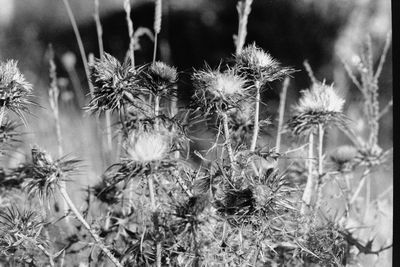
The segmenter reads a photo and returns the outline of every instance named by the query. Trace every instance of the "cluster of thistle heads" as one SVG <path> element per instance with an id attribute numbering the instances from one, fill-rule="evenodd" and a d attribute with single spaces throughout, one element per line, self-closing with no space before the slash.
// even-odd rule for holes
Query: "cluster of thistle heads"
<path id="1" fill-rule="evenodd" d="M 155 263 L 160 244 L 162 264 L 217 264 L 223 262 L 238 265 L 246 264 L 247 258 L 261 250 L 265 251 L 264 261 L 286 264 L 294 261 L 298 264 L 310 261 L 329 264 L 345 261 L 348 253 L 348 247 L 341 232 L 330 226 L 319 228 L 308 237 L 309 230 L 302 227 L 304 221 L 296 205 L 298 193 L 286 176 L 275 166 L 261 163 L 276 162 L 281 155 L 270 149 L 249 150 L 249 146 L 240 134 L 233 138 L 240 128 L 248 132 L 252 128 L 256 94 L 269 88 L 271 82 L 290 76 L 295 70 L 283 66 L 269 54 L 253 43 L 227 61 L 226 65 L 213 69 L 207 66 L 203 69 L 194 71 L 192 78 L 194 91 L 190 108 L 179 108 L 176 114 L 169 108 L 171 102 L 176 101 L 178 85 L 178 70 L 162 62 L 157 62 L 141 66 L 133 66 L 130 61 L 122 63 L 108 53 L 90 65 L 90 76 L 94 89 L 92 97 L 87 107 L 88 112 L 99 115 L 107 111 L 116 116 L 118 122 L 115 133 L 121 135 L 122 141 L 119 145 L 123 152 L 121 158 L 104 172 L 99 183 L 91 188 L 90 192 L 107 207 L 108 214 L 103 219 L 102 236 L 120 244 L 114 250 L 124 264 L 144 265 Z M 0 172 L 0 186 L 26 190 L 31 197 L 48 198 L 79 169 L 79 160 L 63 157 L 53 161 L 50 155 L 37 147 L 32 148 L 32 162 L 23 164 L 16 168 Z M 346 118 L 343 113 L 344 101 L 333 86 L 314 81 L 310 89 L 304 90 L 298 102 L 293 108 L 293 115 L 286 125 L 295 135 L 313 134 L 319 126 L 326 127 L 331 124 L 346 128 Z M 195 171 L 186 161 L 184 155 L 190 147 L 190 140 L 186 133 L 193 123 L 187 122 L 188 115 L 199 111 L 205 116 L 227 117 L 228 130 L 233 133 L 223 133 L 225 140 L 232 138 L 233 156 L 229 161 L 222 156 Z M 32 89 L 17 68 L 15 61 L 0 64 L 1 145 L 14 141 L 16 124 L 3 118 L 8 110 L 23 118 L 23 112 L 27 112 Z M 23 213 L 10 209 L 0 213 L 0 231 L 5 233 L 12 228 L 21 235 L 6 234 L 0 241 L 0 248 L 8 253 L 16 243 L 24 245 L 25 240 L 19 241 L 20 236 L 35 238 L 34 245 L 41 244 L 40 224 L 33 213 Z M 330 157 L 340 171 L 353 168 L 352 162 L 359 152 L 352 147 L 342 147 Z M 156 196 L 157 204 L 150 208 L 148 199 L 152 194 Z M 122 207 L 127 203 L 131 206 L 128 213 Z"/>

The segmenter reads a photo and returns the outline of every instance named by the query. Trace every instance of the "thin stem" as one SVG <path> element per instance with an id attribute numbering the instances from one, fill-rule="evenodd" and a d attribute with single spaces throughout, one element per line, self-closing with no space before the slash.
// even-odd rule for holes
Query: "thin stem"
<path id="1" fill-rule="evenodd" d="M 317 197 L 316 201 L 316 205 L 314 211 L 314 218 L 316 214 L 316 213 L 320 207 L 322 198 L 322 191 L 323 175 L 324 177 L 323 170 L 323 144 L 324 132 L 324 128 L 322 124 L 319 124 L 318 127 L 319 138 L 318 147 L 318 178 L 316 191 L 317 193 L 316 197 Z"/>
<path id="2" fill-rule="evenodd" d="M 154 187 L 153 175 L 149 175 L 148 178 L 149 195 L 150 195 L 151 208 L 153 215 L 154 217 L 155 215 L 155 222 L 156 232 L 158 232 L 158 218 L 155 194 Z M 161 267 L 161 258 L 162 252 L 161 243 L 158 241 L 156 241 L 156 265 L 157 267 Z"/>
<path id="3" fill-rule="evenodd" d="M 260 85 L 259 81 L 256 81 L 255 85 L 256 91 L 255 111 L 254 120 L 254 128 L 251 145 L 250 147 L 250 151 L 253 152 L 255 151 L 257 140 L 259 132 L 259 116 L 260 98 Z"/>
<path id="4" fill-rule="evenodd" d="M 157 51 L 158 36 L 161 30 L 162 12 L 162 0 L 155 0 L 155 4 L 154 23 L 154 38 L 153 57 L 153 64 L 155 63 Z"/>
<path id="5" fill-rule="evenodd" d="M 241 52 L 244 45 L 247 33 L 247 29 L 248 17 L 251 11 L 251 7 L 253 0 L 239 0 L 237 4 L 237 10 L 239 17 L 238 33 L 236 39 L 235 43 L 236 45 L 236 54 L 238 54 Z"/>
<path id="6" fill-rule="evenodd" d="M 358 196 L 364 184 L 366 179 L 368 176 L 370 172 L 370 168 L 368 166 L 363 173 L 360 179 L 360 181 L 351 199 L 350 200 L 350 205 L 354 203 L 354 202 Z"/>
<path id="7" fill-rule="evenodd" d="M 114 256 L 111 252 L 102 242 L 102 241 L 95 231 L 91 229 L 90 225 L 89 225 L 80 213 L 70 198 L 69 195 L 66 190 L 65 185 L 59 187 L 60 192 L 66 201 L 69 207 L 74 214 L 81 223 L 87 230 L 93 238 L 94 239 L 96 243 L 109 259 L 113 262 L 115 266 L 122 267 L 122 265 Z M 64 183 L 66 182 L 62 182 L 60 183 Z"/>
<path id="8" fill-rule="evenodd" d="M 0 110 L 0 126 L 1 128 L 2 124 L 4 118 L 5 112 L 5 103 L 4 103 Z"/>
<path id="9" fill-rule="evenodd" d="M 276 152 L 278 152 L 279 154 L 281 142 L 281 132 L 283 127 L 283 123 L 285 108 L 286 99 L 288 86 L 289 86 L 290 79 L 287 77 L 286 77 L 283 84 L 282 91 L 280 95 L 279 114 L 278 128 L 277 132 L 276 147 Z"/>
<path id="10" fill-rule="evenodd" d="M 68 0 L 63 0 L 65 6 L 67 10 L 68 15 L 74 31 L 77 41 L 81 56 L 83 62 L 87 80 L 91 95 L 92 99 L 94 96 L 94 90 L 93 86 L 90 81 L 90 75 L 89 71 L 88 62 L 81 37 L 79 32 L 75 18 L 69 4 Z"/>
<path id="11" fill-rule="evenodd" d="M 234 159 L 230 136 L 228 122 L 228 117 L 226 113 L 222 113 L 223 124 L 225 140 L 225 146 L 227 150 L 229 158 L 232 171 L 234 170 Z"/>
<path id="12" fill-rule="evenodd" d="M 103 33 L 99 12 L 99 0 L 94 0 L 94 4 L 95 8 L 94 16 L 96 27 L 96 29 L 98 40 L 99 49 L 100 59 L 103 60 L 104 54 L 104 50 L 103 41 L 102 37 Z M 105 113 L 106 132 L 107 140 L 107 144 L 108 152 L 111 153 L 112 149 L 112 142 L 111 123 L 111 119 L 110 112 L 108 109 Z"/>
<path id="13" fill-rule="evenodd" d="M 367 221 L 369 215 L 369 211 L 371 195 L 371 179 L 368 179 L 368 181 L 366 181 L 366 185 L 365 200 L 365 207 L 364 220 L 362 221 L 366 222 L 366 219 Z"/>
<path id="14" fill-rule="evenodd" d="M 308 161 L 308 176 L 307 181 L 304 192 L 303 193 L 302 199 L 304 203 L 302 204 L 301 211 L 302 214 L 306 214 L 305 213 L 307 209 L 310 205 L 313 192 L 314 185 L 313 166 L 313 156 L 314 158 L 313 151 L 314 135 L 312 131 L 311 131 L 309 136 L 309 140 Z"/>

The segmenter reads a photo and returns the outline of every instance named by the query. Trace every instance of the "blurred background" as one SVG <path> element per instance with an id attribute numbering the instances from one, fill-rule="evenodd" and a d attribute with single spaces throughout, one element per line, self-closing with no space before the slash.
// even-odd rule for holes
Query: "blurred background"
<path id="1" fill-rule="evenodd" d="M 377 66 L 388 33 L 391 29 L 391 0 L 254 0 L 248 23 L 247 44 L 254 42 L 286 66 L 300 70 L 294 74 L 289 85 L 286 114 L 290 113 L 290 106 L 297 101 L 300 91 L 311 84 L 303 65 L 304 60 L 308 60 L 317 78 L 335 84 L 346 101 L 346 112 L 353 121 L 356 132 L 361 136 L 367 136 L 366 122 L 362 117 L 362 95 L 348 77 L 342 62 L 354 63 L 355 56 L 360 53 L 368 35 L 371 37 L 374 55 L 373 59 Z M 36 101 L 44 108 L 37 108 L 28 119 L 28 126 L 19 128 L 26 133 L 24 141 L 5 163 L 13 166 L 24 160 L 33 144 L 37 144 L 52 154 L 57 155 L 57 146 L 54 121 L 48 105 L 49 71 L 47 52 L 49 43 L 54 47 L 59 87 L 61 91 L 60 106 L 64 151 L 84 160 L 86 167 L 85 175 L 76 179 L 76 186 L 81 187 L 95 182 L 107 166 L 102 151 L 103 137 L 98 135 L 95 120 L 82 110 L 83 103 L 79 102 L 79 95 L 89 93 L 82 62 L 74 33 L 62 0 L 0 0 L 0 60 L 16 59 L 27 80 L 33 84 Z M 164 0 L 162 24 L 158 55 L 160 59 L 176 67 L 180 71 L 179 100 L 182 106 L 187 103 L 191 94 L 190 73 L 195 69 L 201 68 L 205 62 L 212 67 L 218 66 L 223 58 L 231 57 L 234 52 L 233 35 L 237 33 L 238 19 L 235 0 Z M 128 32 L 122 0 L 99 0 L 105 51 L 123 61 L 129 44 Z M 98 43 L 94 18 L 94 1 L 69 0 L 70 4 L 78 25 L 87 55 L 92 52 L 95 57 L 99 56 Z M 133 0 L 131 13 L 134 29 L 152 32 L 154 9 L 154 0 Z M 392 57 L 390 47 L 379 83 L 380 89 L 380 103 L 383 108 L 392 98 Z M 276 83 L 262 96 L 266 106 L 262 107 L 262 117 L 275 118 L 282 84 Z M 140 37 L 135 53 L 137 65 L 151 62 L 153 45 L 151 34 L 145 34 Z M 380 144 L 384 150 L 392 146 L 392 114 L 391 110 L 381 119 Z M 392 184 L 392 167 L 384 169 L 379 181 L 375 180 L 372 187 L 375 195 L 383 191 Z M 329 131 L 327 150 L 333 149 L 337 144 L 351 142 L 335 131 Z M 391 213 L 390 199 L 385 211 Z M 390 214 L 386 224 L 391 229 Z M 207 145 L 197 144 L 201 148 Z"/>

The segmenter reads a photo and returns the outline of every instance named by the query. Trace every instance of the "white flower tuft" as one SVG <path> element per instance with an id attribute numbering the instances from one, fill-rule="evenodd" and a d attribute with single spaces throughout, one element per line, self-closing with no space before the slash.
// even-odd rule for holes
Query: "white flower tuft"
<path id="1" fill-rule="evenodd" d="M 345 100 L 340 97 L 337 93 L 335 89 L 332 85 L 328 86 L 324 84 L 314 84 L 310 89 L 301 91 L 302 95 L 300 99 L 298 104 L 294 107 L 294 111 L 299 114 L 310 113 L 308 112 L 319 113 L 337 113 L 342 112 L 343 107 Z"/>
<path id="2" fill-rule="evenodd" d="M 213 75 L 215 75 L 214 80 L 213 78 L 207 88 L 211 93 L 217 96 L 229 96 L 237 94 L 239 95 L 243 94 L 243 90 L 245 82 L 244 79 L 240 78 L 239 76 L 235 75 L 231 72 L 226 72 L 222 73 L 218 72 L 214 72 Z"/>
<path id="3" fill-rule="evenodd" d="M 134 161 L 143 163 L 151 161 L 161 160 L 165 158 L 169 152 L 170 146 L 169 138 L 157 132 L 142 132 L 140 133 L 132 134 L 128 142 L 126 150 L 128 155 L 130 159 Z"/>

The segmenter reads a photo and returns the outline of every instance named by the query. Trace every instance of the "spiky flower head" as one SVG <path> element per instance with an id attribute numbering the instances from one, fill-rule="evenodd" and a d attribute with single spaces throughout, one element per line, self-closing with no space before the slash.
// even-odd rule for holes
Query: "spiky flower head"
<path id="1" fill-rule="evenodd" d="M 12 207 L 0 211 L 0 255 L 14 255 L 17 250 L 28 252 L 27 250 L 33 249 L 39 245 L 45 246 L 46 242 L 41 235 L 41 230 L 44 224 L 40 217 L 35 212 L 27 210 L 21 211 L 19 209 Z"/>
<path id="2" fill-rule="evenodd" d="M 20 118 L 24 119 L 22 112 L 28 111 L 28 105 L 33 103 L 27 99 L 32 94 L 32 85 L 26 81 L 24 77 L 17 67 L 17 62 L 13 60 L 10 60 L 6 62 L 0 62 L 0 108 L 4 107 L 9 110 L 17 114 Z"/>
<path id="3" fill-rule="evenodd" d="M 266 83 L 281 79 L 289 75 L 295 71 L 290 68 L 286 68 L 281 66 L 281 64 L 268 53 L 263 50 L 262 48 L 258 47 L 254 44 L 246 46 L 238 55 L 235 55 L 235 67 L 239 72 L 244 74 L 248 80 L 253 81 L 258 81 L 262 86 Z"/>
<path id="4" fill-rule="evenodd" d="M 27 191 L 30 195 L 38 193 L 40 197 L 46 197 L 51 194 L 61 181 L 66 181 L 68 178 L 68 176 L 77 172 L 79 160 L 73 159 L 68 159 L 65 157 L 63 157 L 54 161 L 49 154 L 37 147 L 31 149 L 32 155 L 32 160 L 31 171 L 25 171 L 26 178 L 23 186 Z"/>
<path id="5" fill-rule="evenodd" d="M 299 134 L 307 132 L 315 126 L 320 124 L 325 125 L 332 122 L 339 126 L 344 126 L 346 119 L 342 111 L 345 100 L 338 95 L 337 91 L 333 86 L 318 82 L 313 84 L 310 89 L 301 91 L 302 95 L 297 105 L 293 106 L 294 116 L 289 120 L 288 125 L 295 134 Z"/>
<path id="6" fill-rule="evenodd" d="M 246 80 L 240 76 L 232 69 L 222 72 L 219 69 L 215 70 L 208 69 L 204 70 L 198 71 L 193 74 L 193 79 L 195 88 L 195 92 L 193 97 L 195 102 L 204 110 L 208 113 L 210 110 L 225 111 L 237 106 L 240 101 L 243 101 L 248 93 L 248 88 L 245 86 Z"/>
<path id="7" fill-rule="evenodd" d="M 142 69 L 135 69 L 129 62 L 122 64 L 114 57 L 109 54 L 105 53 L 103 59 L 96 59 L 90 66 L 90 76 L 94 89 L 94 95 L 89 104 L 88 109 L 92 112 L 102 112 L 106 110 L 112 110 L 110 111 L 120 110 L 123 105 L 128 103 L 134 106 L 140 98 L 143 90 L 139 84 L 139 74 Z"/>
<path id="8" fill-rule="evenodd" d="M 153 95 L 160 96 L 171 96 L 176 95 L 176 87 L 177 77 L 178 77 L 176 68 L 169 66 L 162 62 L 158 61 L 153 64 L 149 65 L 142 73 L 144 87 L 150 91 Z"/>

